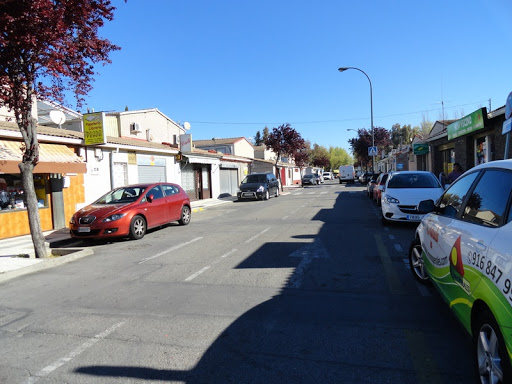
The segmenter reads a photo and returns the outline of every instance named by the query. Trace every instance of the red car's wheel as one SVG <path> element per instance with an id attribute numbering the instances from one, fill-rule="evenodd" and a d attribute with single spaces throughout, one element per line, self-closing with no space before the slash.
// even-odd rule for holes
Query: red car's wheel
<path id="1" fill-rule="evenodd" d="M 141 216 L 139 215 L 135 215 L 137 216 L 134 216 L 130 224 L 130 237 L 135 240 L 138 240 L 143 238 L 146 232 L 147 228 L 145 219 Z"/>

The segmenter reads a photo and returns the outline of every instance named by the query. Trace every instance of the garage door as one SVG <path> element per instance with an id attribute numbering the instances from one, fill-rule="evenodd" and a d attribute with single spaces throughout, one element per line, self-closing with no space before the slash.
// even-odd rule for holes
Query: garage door
<path id="1" fill-rule="evenodd" d="M 238 169 L 230 169 L 220 168 L 220 196 L 236 196 L 237 191 L 239 183 L 238 180 Z"/>
<path id="2" fill-rule="evenodd" d="M 139 165 L 138 166 L 138 177 L 139 183 L 147 183 L 162 182 L 166 182 L 166 176 L 165 167 L 163 166 Z"/>

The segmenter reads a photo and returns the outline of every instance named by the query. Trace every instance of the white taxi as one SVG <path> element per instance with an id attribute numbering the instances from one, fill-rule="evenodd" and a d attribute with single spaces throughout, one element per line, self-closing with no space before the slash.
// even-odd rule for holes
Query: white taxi
<path id="1" fill-rule="evenodd" d="M 422 283 L 432 283 L 473 338 L 475 368 L 481 383 L 512 383 L 512 209 L 512 160 L 503 160 L 483 164 L 469 170 L 447 189 L 436 203 L 431 200 L 421 202 L 418 206 L 419 213 L 427 213 L 416 230 L 416 236 L 409 250 L 409 261 L 414 277 Z"/>

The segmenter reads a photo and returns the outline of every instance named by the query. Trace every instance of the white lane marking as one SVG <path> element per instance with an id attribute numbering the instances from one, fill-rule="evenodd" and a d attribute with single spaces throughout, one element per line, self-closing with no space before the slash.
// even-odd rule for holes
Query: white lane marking
<path id="1" fill-rule="evenodd" d="M 245 241 L 246 244 L 252 241 L 269 230 L 270 230 L 271 227 L 267 228 L 262 231 L 249 239 Z"/>
<path id="2" fill-rule="evenodd" d="M 390 240 L 394 240 L 395 239 L 394 235 L 391 235 L 390 233 L 389 238 Z"/>
<path id="3" fill-rule="evenodd" d="M 400 244 L 394 244 L 394 248 L 399 252 L 403 252 L 403 250 Z"/>
<path id="4" fill-rule="evenodd" d="M 320 193 L 321 195 L 329 193 L 327 192 L 329 191 L 324 191 Z"/>
<path id="5" fill-rule="evenodd" d="M 221 256 L 221 258 L 224 258 L 228 256 L 237 251 L 237 249 L 233 249 Z"/>
<path id="6" fill-rule="evenodd" d="M 289 216 L 285 216 L 281 219 L 283 220 L 286 220 Z"/>
<path id="7" fill-rule="evenodd" d="M 45 377 L 52 373 L 55 370 L 71 360 L 83 352 L 87 349 L 91 347 L 99 341 L 104 339 L 110 334 L 126 322 L 119 322 L 106 330 L 95 336 L 74 350 L 70 352 L 67 356 L 60 358 L 50 365 L 44 368 L 26 381 L 27 384 L 31 384 L 36 382 L 40 379 Z"/>
<path id="8" fill-rule="evenodd" d="M 185 279 L 184 281 L 188 282 L 189 281 L 193 280 L 193 279 L 201 274 L 210 268 L 210 266 L 207 266 Z"/>
<path id="9" fill-rule="evenodd" d="M 203 239 L 203 237 L 197 237 L 187 242 L 179 244 L 166 250 L 155 255 L 141 260 L 138 264 L 141 264 L 145 262 L 162 256 L 168 253 L 190 244 L 199 240 Z"/>
<path id="10" fill-rule="evenodd" d="M 187 278 L 183 281 L 187 282 L 192 280 L 210 268 L 212 266 L 205 266 L 200 270 Z M 220 259 L 213 261 L 212 264 L 216 264 L 220 262 L 222 258 L 224 258 L 232 254 L 238 250 L 236 249 L 232 249 L 220 257 Z"/>
<path id="11" fill-rule="evenodd" d="M 293 195 L 301 195 L 304 193 L 302 192 L 298 192 Z"/>
<path id="12" fill-rule="evenodd" d="M 300 257 L 301 260 L 290 277 L 288 283 L 288 287 L 293 288 L 300 288 L 302 285 L 304 276 L 307 269 L 312 262 L 316 258 L 326 258 L 330 256 L 327 251 L 323 245 L 322 241 L 317 237 L 313 243 L 307 243 L 302 247 L 295 251 L 288 256 L 295 257 Z"/>
<path id="13" fill-rule="evenodd" d="M 308 192 L 307 194 L 309 195 L 316 194 L 316 192 L 312 191 L 314 192 Z"/>

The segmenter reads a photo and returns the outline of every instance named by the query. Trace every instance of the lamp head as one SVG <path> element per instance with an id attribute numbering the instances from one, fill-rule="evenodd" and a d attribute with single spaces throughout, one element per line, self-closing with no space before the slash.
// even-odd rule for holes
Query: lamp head
<path id="1" fill-rule="evenodd" d="M 342 67 L 338 68 L 339 73 L 340 72 L 343 72 L 347 70 L 348 69 L 350 68 L 347 67 Z"/>

